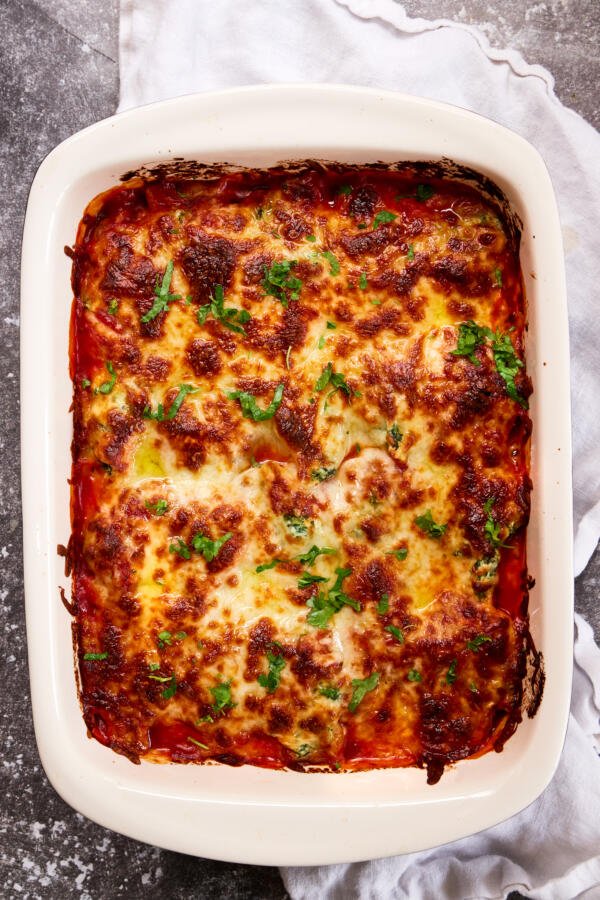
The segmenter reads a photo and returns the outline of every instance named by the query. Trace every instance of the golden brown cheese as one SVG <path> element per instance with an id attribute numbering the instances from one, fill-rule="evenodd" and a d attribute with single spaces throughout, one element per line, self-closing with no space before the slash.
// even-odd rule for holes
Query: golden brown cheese
<path id="1" fill-rule="evenodd" d="M 496 207 L 470 186 L 450 179 L 427 179 L 405 166 L 395 170 L 307 165 L 299 170 L 245 171 L 210 178 L 136 177 L 94 199 L 85 212 L 74 249 L 71 360 L 74 396 L 71 565 L 82 705 L 87 728 L 96 739 L 133 759 L 352 770 L 389 766 L 426 766 L 432 783 L 450 762 L 501 747 L 520 719 L 528 624 L 524 533 L 529 511 L 527 396 L 531 389 L 522 363 L 525 313 L 516 242 Z"/>

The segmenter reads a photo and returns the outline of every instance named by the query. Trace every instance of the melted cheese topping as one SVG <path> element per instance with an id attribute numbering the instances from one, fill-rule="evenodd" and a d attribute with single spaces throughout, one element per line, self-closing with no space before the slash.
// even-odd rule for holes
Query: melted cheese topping
<path id="1" fill-rule="evenodd" d="M 83 218 L 74 250 L 72 352 L 74 419 L 71 559 L 84 717 L 91 735 L 132 759 L 243 762 L 276 767 L 348 769 L 424 765 L 435 782 L 447 763 L 501 746 L 520 718 L 527 600 L 523 534 L 529 511 L 527 377 L 518 365 L 511 396 L 495 355 L 492 332 L 509 336 L 518 359 L 523 357 L 524 306 L 517 250 L 497 210 L 471 188 L 448 179 L 425 185 L 406 167 L 397 172 L 306 168 L 294 174 L 245 172 L 205 180 L 134 179 L 92 200 Z M 462 322 L 489 329 L 469 356 L 456 354 Z M 267 410 L 281 385 L 284 395 L 269 418 L 244 416 L 242 391 Z M 312 546 L 327 551 L 302 560 Z"/>

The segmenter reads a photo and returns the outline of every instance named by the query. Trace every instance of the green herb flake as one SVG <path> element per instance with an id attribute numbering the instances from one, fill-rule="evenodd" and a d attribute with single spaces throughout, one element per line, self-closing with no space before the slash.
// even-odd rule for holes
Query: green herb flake
<path id="1" fill-rule="evenodd" d="M 308 533 L 307 525 L 305 523 L 305 517 L 301 516 L 291 515 L 286 514 L 283 517 L 285 523 L 289 530 L 296 536 L 306 536 Z"/>
<path id="2" fill-rule="evenodd" d="M 91 381 L 87 378 L 83 378 L 81 381 L 81 388 L 85 390 L 91 386 Z"/>
<path id="3" fill-rule="evenodd" d="M 319 694 L 327 698 L 335 701 L 339 699 L 340 695 L 340 690 L 334 686 L 329 684 L 323 684 L 318 687 Z"/>
<path id="4" fill-rule="evenodd" d="M 161 283 L 158 274 L 154 290 L 155 298 L 152 308 L 141 318 L 141 322 L 145 324 L 156 318 L 160 313 L 169 311 L 169 303 L 182 299 L 180 295 L 170 293 L 170 286 L 172 278 L 174 266 L 173 260 L 167 264 Z"/>
<path id="5" fill-rule="evenodd" d="M 178 537 L 175 541 L 169 545 L 169 553 L 175 553 L 183 559 L 188 560 L 192 557 L 189 549 L 187 545 L 184 540 Z"/>
<path id="6" fill-rule="evenodd" d="M 326 326 L 327 328 L 331 330 L 335 330 L 337 327 L 338 326 L 334 323 L 330 321 L 327 321 Z"/>
<path id="7" fill-rule="evenodd" d="M 102 394 L 106 395 L 112 392 L 117 380 L 117 376 L 113 366 L 112 362 L 108 361 L 105 365 L 106 369 L 111 376 L 111 378 L 104 382 L 94 389 L 94 394 Z"/>
<path id="8" fill-rule="evenodd" d="M 330 479 L 335 475 L 337 471 L 337 467 L 320 467 L 320 468 L 311 472 L 311 478 L 318 482 L 322 482 Z"/>
<path id="9" fill-rule="evenodd" d="M 399 561 L 403 561 L 407 558 L 408 552 L 408 548 L 400 548 L 396 550 L 387 551 L 386 555 L 391 555 L 395 557 Z"/>
<path id="10" fill-rule="evenodd" d="M 379 615 L 385 615 L 389 610 L 389 593 L 383 593 L 377 605 L 376 610 Z"/>
<path id="11" fill-rule="evenodd" d="M 224 544 L 231 539 L 234 533 L 228 532 L 214 541 L 199 532 L 192 538 L 192 545 L 194 550 L 202 555 L 207 562 L 213 561 Z"/>
<path id="12" fill-rule="evenodd" d="M 271 651 L 267 651 L 268 673 L 259 675 L 257 680 L 260 686 L 264 687 L 269 694 L 274 693 L 278 688 L 282 671 L 285 666 L 285 658 L 281 655 L 272 653 Z"/>
<path id="13" fill-rule="evenodd" d="M 403 434 L 400 430 L 399 426 L 394 422 L 388 430 L 388 436 L 393 449 L 398 449 L 399 446 L 403 438 Z"/>
<path id="14" fill-rule="evenodd" d="M 524 364 L 517 356 L 509 334 L 501 334 L 497 332 L 493 335 L 492 344 L 492 352 L 496 368 L 505 383 L 508 396 L 524 408 L 528 408 L 528 401 L 520 395 L 516 388 L 514 379 Z"/>
<path id="15" fill-rule="evenodd" d="M 224 306 L 225 299 L 223 286 L 218 284 L 214 287 L 209 303 L 198 308 L 197 313 L 197 320 L 200 325 L 204 325 L 210 313 L 211 315 L 225 327 L 233 332 L 245 336 L 246 332 L 242 325 L 251 320 L 251 315 L 247 310 Z"/>
<path id="16" fill-rule="evenodd" d="M 335 277 L 339 274 L 340 270 L 340 264 L 336 256 L 330 251 L 323 251 L 322 256 L 328 261 L 330 268 L 330 274 Z"/>
<path id="17" fill-rule="evenodd" d="M 319 629 L 326 629 L 332 617 L 341 610 L 344 605 L 349 605 L 357 612 L 361 612 L 361 604 L 356 600 L 348 596 L 342 589 L 343 581 L 351 574 L 352 570 L 348 569 L 337 568 L 336 573 L 336 580 L 332 588 L 326 593 L 320 592 L 307 600 L 307 605 L 311 610 L 307 617 L 307 623 Z"/>
<path id="18" fill-rule="evenodd" d="M 326 338 L 323 336 L 321 336 L 318 341 L 318 345 L 317 345 L 319 350 L 323 349 L 326 343 Z"/>
<path id="19" fill-rule="evenodd" d="M 178 686 L 174 675 L 172 675 L 170 681 L 162 692 L 162 698 L 167 700 L 173 697 L 177 691 Z"/>
<path id="20" fill-rule="evenodd" d="M 313 243 L 316 242 L 316 236 L 312 234 L 308 234 L 310 235 L 306 235 L 305 238 L 306 240 Z"/>
<path id="21" fill-rule="evenodd" d="M 258 574 L 265 571 L 272 569 L 282 562 L 282 560 L 278 558 L 274 558 L 274 559 L 268 562 L 259 565 L 255 568 L 255 572 Z"/>
<path id="22" fill-rule="evenodd" d="M 301 280 L 292 275 L 292 270 L 297 264 L 297 260 L 286 260 L 272 263 L 270 267 L 264 267 L 264 277 L 261 283 L 266 295 L 275 297 L 286 309 L 290 300 L 294 301 L 298 299 L 303 284 Z"/>
<path id="23" fill-rule="evenodd" d="M 148 667 L 150 671 L 158 671 L 160 668 L 160 663 L 156 662 L 157 663 L 150 663 Z"/>
<path id="24" fill-rule="evenodd" d="M 457 678 L 457 659 L 453 659 L 450 665 L 446 674 L 445 680 L 448 685 L 453 685 Z"/>
<path id="25" fill-rule="evenodd" d="M 352 389 L 348 384 L 345 377 L 342 373 L 336 373 L 333 369 L 333 365 L 330 361 L 325 367 L 315 384 L 315 391 L 323 391 L 327 386 L 331 386 L 332 390 L 327 394 L 328 399 L 340 389 L 349 399 L 353 395 L 359 397 L 360 393 Z"/>
<path id="26" fill-rule="evenodd" d="M 162 683 L 166 683 L 171 682 L 172 678 L 172 676 L 149 675 L 148 674 L 148 678 L 157 682 Z"/>
<path id="27" fill-rule="evenodd" d="M 142 414 L 143 418 L 156 420 L 160 422 L 167 421 L 174 419 L 181 407 L 187 395 L 197 393 L 199 389 L 189 384 L 180 384 L 178 392 L 171 405 L 167 413 L 165 414 L 163 404 L 159 403 L 155 413 L 149 406 L 145 406 Z"/>
<path id="28" fill-rule="evenodd" d="M 109 653 L 105 652 L 100 652 L 96 653 L 85 653 L 83 657 L 84 661 L 99 661 L 107 659 Z"/>
<path id="29" fill-rule="evenodd" d="M 213 699 L 212 710 L 218 714 L 225 712 L 227 709 L 232 708 L 236 705 L 232 700 L 231 693 L 230 681 L 225 682 L 220 682 L 210 688 Z"/>
<path id="30" fill-rule="evenodd" d="M 487 642 L 491 642 L 492 638 L 484 634 L 480 634 L 471 640 L 467 641 L 466 645 L 467 649 L 473 652 L 478 652 L 480 647 Z"/>
<path id="31" fill-rule="evenodd" d="M 172 642 L 172 636 L 171 632 L 167 630 L 162 630 L 157 636 L 157 642 L 160 649 L 162 649 L 166 646 L 171 646 Z"/>
<path id="32" fill-rule="evenodd" d="M 365 290 L 367 289 L 368 285 L 368 281 L 366 273 L 362 272 L 360 275 L 358 284 L 360 289 L 364 291 Z"/>
<path id="33" fill-rule="evenodd" d="M 410 682 L 422 682 L 422 677 L 418 670 L 414 669 L 408 671 L 407 677 Z"/>
<path id="34" fill-rule="evenodd" d="M 307 552 L 297 555 L 295 558 L 305 565 L 310 566 L 314 565 L 317 558 L 322 555 L 328 555 L 335 554 L 336 550 L 326 547 L 320 548 L 314 544 Z"/>
<path id="35" fill-rule="evenodd" d="M 416 190 L 416 199 L 421 202 L 423 202 L 429 199 L 434 196 L 435 192 L 434 188 L 429 184 L 418 184 Z"/>
<path id="36" fill-rule="evenodd" d="M 310 586 L 317 583 L 324 583 L 328 581 L 328 578 L 312 574 L 306 571 L 303 571 L 298 581 L 298 588 L 302 589 Z"/>
<path id="37" fill-rule="evenodd" d="M 387 625 L 384 630 L 390 633 L 399 643 L 403 644 L 405 639 L 404 634 L 402 630 L 396 626 L 392 625 Z"/>
<path id="38" fill-rule="evenodd" d="M 472 320 L 459 324 L 459 330 L 456 350 L 452 351 L 452 355 L 467 357 L 474 365 L 479 366 L 481 361 L 475 356 L 475 350 L 484 344 L 487 337 L 491 335 L 489 329 L 480 326 Z"/>
<path id="39" fill-rule="evenodd" d="M 353 189 L 351 185 L 346 184 L 341 186 L 337 189 L 337 194 L 346 196 L 350 195 Z"/>
<path id="40" fill-rule="evenodd" d="M 255 397 L 251 394 L 244 391 L 236 391 L 228 393 L 228 398 L 232 400 L 238 400 L 241 408 L 243 417 L 250 419 L 256 422 L 263 421 L 270 419 L 275 415 L 281 403 L 284 391 L 284 384 L 279 384 L 276 388 L 271 402 L 265 409 L 261 409 L 258 405 Z"/>
<path id="41" fill-rule="evenodd" d="M 159 516 L 163 516 L 168 510 L 168 505 L 167 501 L 163 499 L 159 499 L 156 503 L 152 503 L 148 501 L 145 502 L 145 507 Z"/>
<path id="42" fill-rule="evenodd" d="M 187 740 L 193 744 L 206 751 L 210 748 L 206 745 L 188 735 Z"/>
<path id="43" fill-rule="evenodd" d="M 502 272 L 500 268 L 496 268 L 494 271 L 494 278 L 495 282 L 498 287 L 502 287 L 503 283 Z"/>
<path id="44" fill-rule="evenodd" d="M 409 243 L 407 253 L 406 255 L 408 260 L 410 261 L 414 260 L 415 256 L 414 245 Z"/>
<path id="45" fill-rule="evenodd" d="M 380 678 L 380 674 L 374 671 L 368 678 L 362 679 L 352 679 L 351 684 L 353 690 L 351 699 L 347 707 L 351 713 L 355 713 L 358 707 L 363 700 L 367 693 L 372 692 L 378 686 Z"/>
<path id="46" fill-rule="evenodd" d="M 502 538 L 501 533 L 504 527 L 495 520 L 492 514 L 492 508 L 495 502 L 495 497 L 490 497 L 484 504 L 484 510 L 487 515 L 487 519 L 484 528 L 485 535 L 494 549 L 501 548 L 512 549 L 512 545 L 505 543 Z"/>
<path id="47" fill-rule="evenodd" d="M 439 539 L 443 536 L 447 529 L 447 524 L 439 524 L 434 521 L 430 509 L 425 514 L 415 517 L 414 521 L 418 528 L 433 539 Z"/>
<path id="48" fill-rule="evenodd" d="M 108 304 L 108 313 L 114 316 L 118 312 L 119 304 L 118 300 L 115 298 L 111 298 Z"/>
<path id="49" fill-rule="evenodd" d="M 373 230 L 376 230 L 384 224 L 388 224 L 392 222 L 397 218 L 397 214 L 391 212 L 387 210 L 382 210 L 375 215 L 373 223 Z"/>
<path id="50" fill-rule="evenodd" d="M 174 638 L 177 640 L 183 640 L 187 637 L 187 633 L 184 631 L 179 631 L 175 633 Z"/>
<path id="51" fill-rule="evenodd" d="M 478 693 L 479 692 L 477 687 L 474 681 L 470 681 L 469 685 L 469 689 L 474 693 Z"/>

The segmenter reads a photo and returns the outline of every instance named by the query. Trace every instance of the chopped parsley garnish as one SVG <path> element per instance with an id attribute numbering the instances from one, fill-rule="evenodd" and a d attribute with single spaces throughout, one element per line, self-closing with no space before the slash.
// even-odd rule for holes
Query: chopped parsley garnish
<path id="1" fill-rule="evenodd" d="M 271 402 L 265 409 L 261 409 L 258 405 L 254 396 L 248 392 L 242 391 L 236 391 L 228 393 L 228 398 L 239 401 L 243 416 L 256 422 L 271 419 L 277 411 L 281 403 L 284 390 L 284 384 L 279 384 L 276 388 Z"/>
<path id="2" fill-rule="evenodd" d="M 509 334 L 508 333 L 492 332 L 489 328 L 480 326 L 471 320 L 459 325 L 459 333 L 456 351 L 452 351 L 453 355 L 466 356 L 475 366 L 480 364 L 473 352 L 487 340 L 491 342 L 491 348 L 495 366 L 498 373 L 505 382 L 507 395 L 524 408 L 528 409 L 528 403 L 518 392 L 515 385 L 515 378 L 519 370 L 524 364 L 517 356 Z"/>
<path id="3" fill-rule="evenodd" d="M 170 293 L 170 286 L 172 278 L 174 266 L 173 260 L 167 264 L 162 281 L 159 285 L 160 278 L 157 274 L 156 284 L 154 289 L 155 297 L 154 303 L 152 307 L 145 315 L 141 317 L 141 322 L 146 323 L 156 318 L 160 313 L 168 311 L 170 302 L 181 300 L 181 295 Z"/>
<path id="4" fill-rule="evenodd" d="M 156 515 L 161 516 L 165 514 L 168 509 L 168 505 L 167 501 L 163 499 L 159 499 L 156 503 L 151 503 L 148 501 L 145 502 L 145 507 L 155 513 Z"/>
<path id="5" fill-rule="evenodd" d="M 175 542 L 170 544 L 169 549 L 169 553 L 175 553 L 183 559 L 189 560 L 191 558 L 191 554 L 189 549 L 187 545 L 184 540 L 178 537 Z"/>
<path id="6" fill-rule="evenodd" d="M 175 694 L 177 690 L 177 684 L 176 679 L 174 674 L 171 678 L 170 683 L 166 686 L 162 692 L 163 699 L 168 699 L 172 698 Z"/>
<path id="7" fill-rule="evenodd" d="M 459 331 L 456 350 L 452 351 L 452 355 L 465 356 L 476 366 L 480 365 L 479 359 L 475 356 L 474 351 L 480 346 L 484 344 L 486 339 L 491 333 L 487 328 L 481 327 L 472 320 L 459 324 Z"/>
<path id="8" fill-rule="evenodd" d="M 407 558 L 408 552 L 408 548 L 400 548 L 396 550 L 387 551 L 386 555 L 391 555 L 395 557 L 398 561 L 403 561 Z"/>
<path id="9" fill-rule="evenodd" d="M 394 449 L 398 449 L 399 446 L 403 438 L 403 434 L 400 430 L 397 424 L 394 422 L 388 430 L 389 439 L 391 444 Z"/>
<path id="10" fill-rule="evenodd" d="M 271 694 L 275 692 L 279 685 L 282 670 L 285 666 L 285 658 L 279 654 L 275 654 L 267 650 L 268 673 L 259 675 L 257 681 L 263 687 Z"/>
<path id="11" fill-rule="evenodd" d="M 83 657 L 84 661 L 100 661 L 106 659 L 108 656 L 108 652 L 100 652 L 96 653 L 85 653 Z"/>
<path id="12" fill-rule="evenodd" d="M 410 682 L 422 682 L 422 677 L 418 670 L 414 669 L 408 671 L 407 677 Z"/>
<path id="13" fill-rule="evenodd" d="M 311 744 L 306 743 L 299 746 L 296 750 L 296 755 L 300 758 L 304 757 L 310 754 L 314 748 Z"/>
<path id="14" fill-rule="evenodd" d="M 430 509 L 425 514 L 418 516 L 414 519 L 415 524 L 426 534 L 430 537 L 437 540 L 443 536 L 447 529 L 447 524 L 439 524 L 434 521 Z"/>
<path id="15" fill-rule="evenodd" d="M 469 689 L 474 693 L 478 693 L 478 689 L 474 681 L 470 681 L 469 685 Z"/>
<path id="16" fill-rule="evenodd" d="M 260 573 L 271 569 L 278 565 L 278 564 L 283 561 L 278 558 L 274 558 L 274 559 L 268 562 L 258 565 L 255 570 L 256 573 Z"/>
<path id="17" fill-rule="evenodd" d="M 382 210 L 376 214 L 373 223 L 373 228 L 374 230 L 378 229 L 381 225 L 390 223 L 397 218 L 397 214 L 391 212 L 387 210 Z"/>
<path id="18" fill-rule="evenodd" d="M 520 395 L 516 388 L 514 379 L 520 368 L 523 368 L 523 363 L 517 356 L 511 340 L 509 334 L 501 335 L 498 331 L 493 335 L 492 350 L 495 365 L 498 372 L 506 384 L 506 390 L 509 397 L 518 403 L 527 410 L 528 406 L 527 400 Z"/>
<path id="19" fill-rule="evenodd" d="M 298 588 L 305 588 L 317 583 L 324 583 L 328 581 L 328 578 L 322 576 L 314 575 L 306 571 L 301 573 L 301 575 L 298 581 Z"/>
<path id="20" fill-rule="evenodd" d="M 297 260 L 285 260 L 280 262 L 275 262 L 269 267 L 264 266 L 264 277 L 261 283 L 266 295 L 275 297 L 286 309 L 290 300 L 298 300 L 300 291 L 303 284 L 301 280 L 292 275 L 292 270 L 297 264 Z"/>
<path id="21" fill-rule="evenodd" d="M 160 668 L 160 663 L 150 663 L 148 667 L 150 671 L 158 671 Z"/>
<path id="22" fill-rule="evenodd" d="M 310 242 L 316 242 L 316 236 L 312 234 L 310 234 L 305 236 L 305 239 Z"/>
<path id="23" fill-rule="evenodd" d="M 404 634 L 402 630 L 396 626 L 392 625 L 385 626 L 385 631 L 389 632 L 399 643 L 403 644 L 405 639 Z"/>
<path id="24" fill-rule="evenodd" d="M 376 610 L 379 615 L 383 615 L 388 612 L 389 608 L 389 593 L 383 593 L 377 605 Z"/>
<path id="25" fill-rule="evenodd" d="M 484 634 L 480 634 L 471 640 L 467 641 L 466 646 L 470 651 L 477 652 L 483 643 L 487 642 L 491 642 L 492 638 Z"/>
<path id="26" fill-rule="evenodd" d="M 338 326 L 334 323 L 330 321 L 327 321 L 326 326 L 327 328 L 331 330 L 335 330 L 337 327 Z"/>
<path id="27" fill-rule="evenodd" d="M 111 378 L 104 382 L 94 389 L 94 393 L 96 394 L 100 393 L 105 395 L 111 393 L 115 385 L 117 378 L 112 362 L 106 361 L 105 368 L 111 376 Z"/>
<path id="28" fill-rule="evenodd" d="M 210 314 L 225 327 L 234 332 L 245 336 L 246 332 L 242 325 L 251 319 L 250 313 L 243 309 L 238 309 L 234 307 L 224 308 L 224 290 L 222 285 L 216 284 L 214 288 L 209 304 L 199 307 L 197 311 L 197 319 L 199 324 L 202 325 L 206 322 L 208 315 Z"/>
<path id="29" fill-rule="evenodd" d="M 232 700 L 231 695 L 230 681 L 225 682 L 220 682 L 210 689 L 213 699 L 212 709 L 217 714 L 235 706 L 235 704 Z"/>
<path id="30" fill-rule="evenodd" d="M 182 640 L 186 638 L 188 634 L 184 631 L 177 631 L 174 636 L 176 640 Z"/>
<path id="31" fill-rule="evenodd" d="M 318 341 L 318 349 L 323 349 L 326 343 L 326 339 L 324 336 L 320 336 L 319 340 Z"/>
<path id="32" fill-rule="evenodd" d="M 157 643 L 160 649 L 164 649 L 165 646 L 171 646 L 173 639 L 178 640 L 182 640 L 187 637 L 187 633 L 183 631 L 179 631 L 174 634 L 167 630 L 162 630 L 157 636 Z M 155 667 L 159 669 L 159 666 Z"/>
<path id="33" fill-rule="evenodd" d="M 335 475 L 337 471 L 337 467 L 320 467 L 320 468 L 311 472 L 311 477 L 318 482 L 322 482 L 331 478 Z"/>
<path id="34" fill-rule="evenodd" d="M 319 685 L 319 693 L 323 696 L 329 699 L 334 700 L 338 700 L 340 696 L 340 690 L 332 685 L 327 684 Z"/>
<path id="35" fill-rule="evenodd" d="M 159 403 L 155 413 L 149 406 L 144 407 L 142 414 L 143 418 L 152 419 L 160 422 L 173 420 L 181 408 L 185 397 L 189 394 L 197 393 L 199 389 L 190 384 L 180 384 L 178 392 L 171 405 L 167 413 L 165 413 L 163 404 Z"/>
<path id="36" fill-rule="evenodd" d="M 82 389 L 86 389 L 91 386 L 91 382 L 89 379 L 84 377 L 81 381 L 81 387 Z"/>
<path id="37" fill-rule="evenodd" d="M 297 536 L 303 536 L 307 535 L 308 531 L 305 521 L 305 517 L 287 514 L 283 516 L 283 518 L 286 525 L 293 534 Z"/>
<path id="38" fill-rule="evenodd" d="M 171 681 L 172 677 L 172 676 L 149 675 L 148 674 L 148 678 L 157 682 L 162 683 L 167 683 Z"/>
<path id="39" fill-rule="evenodd" d="M 379 673 L 373 672 L 368 678 L 362 679 L 353 679 L 351 683 L 353 690 L 352 696 L 348 706 L 349 711 L 354 713 L 366 695 L 377 687 L 380 677 Z"/>
<path id="40" fill-rule="evenodd" d="M 322 256 L 326 258 L 329 263 L 330 269 L 330 274 L 333 276 L 337 276 L 340 271 L 340 264 L 336 256 L 330 251 L 323 251 Z"/>
<path id="41" fill-rule="evenodd" d="M 262 219 L 264 211 L 262 207 L 257 207 L 254 211 L 254 215 L 257 220 L 258 220 Z"/>
<path id="42" fill-rule="evenodd" d="M 340 389 L 349 399 L 353 395 L 360 396 L 358 392 L 354 391 L 348 384 L 345 377 L 342 373 L 336 373 L 333 369 L 333 363 L 329 362 L 325 367 L 315 384 L 315 390 L 318 391 L 324 390 L 327 386 L 331 386 L 332 390 L 328 394 L 328 399 Z"/>
<path id="43" fill-rule="evenodd" d="M 337 577 L 333 587 L 326 593 L 321 592 L 309 598 L 307 604 L 311 609 L 307 617 L 307 622 L 314 627 L 321 629 L 327 628 L 332 617 L 346 605 L 351 606 L 355 611 L 360 612 L 361 608 L 360 602 L 348 596 L 342 589 L 343 580 L 350 575 L 352 570 L 339 568 L 335 570 Z"/>
<path id="44" fill-rule="evenodd" d="M 445 680 L 448 685 L 452 685 L 456 681 L 457 675 L 457 659 L 453 659 L 450 665 L 446 674 Z"/>
<path id="45" fill-rule="evenodd" d="M 503 282 L 502 273 L 501 269 L 497 268 L 494 271 L 494 278 L 495 282 L 498 287 L 502 287 Z"/>
<path id="46" fill-rule="evenodd" d="M 341 185 L 337 190 L 337 194 L 340 195 L 350 195 L 353 189 L 351 185 Z"/>
<path id="47" fill-rule="evenodd" d="M 231 539 L 234 533 L 228 532 L 216 540 L 212 540 L 199 532 L 192 538 L 192 545 L 194 550 L 202 555 L 207 562 L 213 561 L 224 544 Z"/>
<path id="48" fill-rule="evenodd" d="M 368 286 L 368 280 L 366 274 L 367 273 L 362 272 L 359 278 L 359 282 L 358 282 L 360 290 L 366 290 Z"/>
<path id="49" fill-rule="evenodd" d="M 488 515 L 484 528 L 485 534 L 492 547 L 499 548 L 512 549 L 512 545 L 507 544 L 503 541 L 501 536 L 502 526 L 493 518 L 491 510 L 495 502 L 495 497 L 490 497 L 484 504 L 484 510 Z"/>
<path id="50" fill-rule="evenodd" d="M 421 202 L 425 201 L 433 196 L 435 192 L 433 187 L 429 184 L 418 184 L 416 190 L 416 199 Z"/>
<path id="51" fill-rule="evenodd" d="M 335 549 L 324 547 L 320 548 L 314 544 L 308 551 L 295 557 L 297 559 L 302 563 L 308 566 L 312 566 L 320 555 L 328 555 L 335 554 Z"/>
<path id="52" fill-rule="evenodd" d="M 202 749 L 207 751 L 210 750 L 208 746 L 195 739 L 188 735 L 187 739 L 188 741 Z"/>
<path id="53" fill-rule="evenodd" d="M 111 298 L 108 305 L 108 314 L 115 316 L 118 311 L 119 303 L 116 298 Z"/>
<path id="54" fill-rule="evenodd" d="M 414 260 L 415 256 L 414 245 L 409 243 L 407 253 L 406 255 L 408 260 L 410 261 Z"/>

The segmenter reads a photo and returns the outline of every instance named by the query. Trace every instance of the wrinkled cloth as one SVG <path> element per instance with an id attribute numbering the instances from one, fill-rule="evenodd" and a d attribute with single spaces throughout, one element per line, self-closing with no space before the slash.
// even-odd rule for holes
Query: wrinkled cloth
<path id="1" fill-rule="evenodd" d="M 600 389 L 600 317 L 596 313 L 595 292 L 600 276 L 600 182 L 600 134 L 554 96 L 552 76 L 542 67 L 528 64 L 514 51 L 493 49 L 478 29 L 444 20 L 430 21 L 408 17 L 402 5 L 392 0 L 265 0 L 121 0 L 121 110 L 181 94 L 259 83 L 336 82 L 392 89 L 456 104 L 489 117 L 523 135 L 540 151 L 549 169 L 558 199 L 566 257 L 571 350 L 571 387 L 573 411 L 575 570 L 581 572 L 595 549 L 600 533 Z M 517 889 L 540 900 L 600 897 L 600 760 L 594 738 L 600 730 L 600 653 L 589 626 L 578 616 L 572 705 L 565 747 L 556 776 L 541 797 L 520 814 L 477 835 L 428 851 L 359 864 L 281 869 L 284 882 L 294 900 L 318 898 L 394 898 L 458 900 L 500 898 Z"/>

